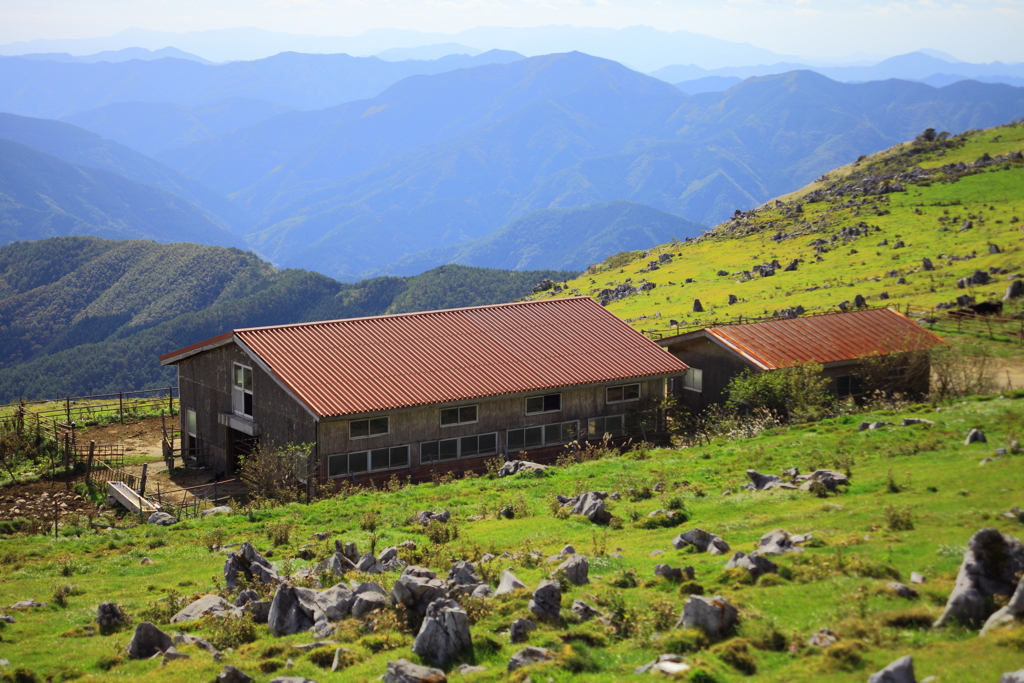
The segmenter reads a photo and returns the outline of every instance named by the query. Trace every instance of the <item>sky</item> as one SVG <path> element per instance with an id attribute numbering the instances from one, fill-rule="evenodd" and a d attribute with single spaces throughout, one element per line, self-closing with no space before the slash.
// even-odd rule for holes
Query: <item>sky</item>
<path id="1" fill-rule="evenodd" d="M 376 27 L 452 33 L 478 26 L 536 26 L 556 24 L 619 28 L 641 24 L 668 31 L 685 30 L 754 45 L 780 53 L 824 59 L 841 58 L 857 53 L 884 57 L 924 48 L 939 49 L 968 62 L 1024 62 L 1024 0 L 444 0 L 0 0 L 0 43 L 46 38 L 81 38 L 107 36 L 130 27 L 179 32 L 247 26 L 301 34 L 352 36 Z"/>

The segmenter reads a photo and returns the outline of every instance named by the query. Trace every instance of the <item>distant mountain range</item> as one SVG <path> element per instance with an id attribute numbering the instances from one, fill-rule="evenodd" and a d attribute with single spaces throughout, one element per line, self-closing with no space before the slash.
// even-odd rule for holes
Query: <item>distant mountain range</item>
<path id="1" fill-rule="evenodd" d="M 31 53 L 18 55 L 22 58 L 40 61 L 51 61 L 72 63 L 123 62 L 136 59 L 146 61 L 167 58 L 185 59 L 206 64 L 212 63 L 203 58 L 173 47 L 166 47 L 156 50 L 151 50 L 140 47 L 129 47 L 122 49 L 105 51 L 93 54 L 75 56 L 66 52 L 60 53 Z"/>
<path id="2" fill-rule="evenodd" d="M 380 278 L 347 285 L 315 273 L 293 270 L 277 270 L 248 252 L 184 243 L 162 245 L 147 241 L 114 241 L 83 237 L 63 237 L 0 247 L 0 402 L 29 398 L 80 395 L 168 385 L 175 377 L 156 360 L 161 354 L 234 328 L 499 303 L 527 295 L 541 278 L 563 280 L 576 274 L 562 271 L 513 272 L 448 265 L 411 278 Z"/>

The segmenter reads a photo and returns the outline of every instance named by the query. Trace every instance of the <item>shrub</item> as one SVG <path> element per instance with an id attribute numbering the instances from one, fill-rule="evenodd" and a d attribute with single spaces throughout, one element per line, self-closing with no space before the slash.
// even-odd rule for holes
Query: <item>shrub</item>
<path id="1" fill-rule="evenodd" d="M 290 540 L 291 523 L 268 523 L 265 529 L 267 537 L 275 547 L 288 544 Z"/>
<path id="2" fill-rule="evenodd" d="M 890 505 L 885 507 L 883 512 L 886 524 L 889 529 L 893 531 L 907 531 L 915 529 L 910 508 L 906 507 L 898 507 L 894 505 Z"/>
<path id="3" fill-rule="evenodd" d="M 634 588 L 639 586 L 635 570 L 631 569 L 619 571 L 609 583 L 612 586 L 618 588 Z"/>
<path id="4" fill-rule="evenodd" d="M 285 666 L 285 662 L 275 659 L 269 659 L 261 661 L 257 666 L 261 673 L 270 674 L 274 673 Z"/>
<path id="5" fill-rule="evenodd" d="M 679 588 L 679 593 L 684 596 L 695 595 L 704 595 L 705 591 L 704 587 L 701 584 L 694 581 L 688 581 L 682 583 Z"/>
<path id="6" fill-rule="evenodd" d="M 427 527 L 425 527 L 424 532 L 432 544 L 445 544 L 459 538 L 459 527 L 454 521 L 442 522 L 435 520 L 431 520 Z"/>
<path id="7" fill-rule="evenodd" d="M 757 666 L 755 661 L 749 651 L 747 639 L 737 638 L 728 641 L 717 646 L 712 650 L 722 661 L 735 669 L 746 675 L 754 675 L 757 671 Z"/>
<path id="8" fill-rule="evenodd" d="M 824 409 L 832 403 L 832 397 L 828 389 L 829 379 L 822 377 L 822 365 L 814 363 L 807 363 L 767 372 L 753 372 L 749 368 L 732 378 L 727 387 L 730 400 L 747 405 L 755 409 L 764 409 L 780 415 L 788 415 L 791 420 L 820 417 Z"/>
<path id="9" fill-rule="evenodd" d="M 203 544 L 211 553 L 224 544 L 225 538 L 226 538 L 224 528 L 216 527 L 206 531 L 202 537 Z"/>
<path id="10" fill-rule="evenodd" d="M 378 513 L 370 511 L 360 516 L 359 521 L 359 526 L 361 530 L 372 533 L 378 529 L 381 521 Z"/>
<path id="11" fill-rule="evenodd" d="M 202 627 L 208 629 L 206 639 L 215 647 L 220 650 L 231 648 L 237 648 L 242 645 L 257 641 L 259 637 L 256 623 L 249 617 L 223 617 L 209 616 L 201 620 Z"/>

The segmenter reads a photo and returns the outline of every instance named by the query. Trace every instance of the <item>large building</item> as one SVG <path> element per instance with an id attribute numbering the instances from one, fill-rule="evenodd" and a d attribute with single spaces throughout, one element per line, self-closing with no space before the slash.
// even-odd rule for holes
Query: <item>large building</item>
<path id="1" fill-rule="evenodd" d="M 658 343 L 691 367 L 680 381 L 675 382 L 675 391 L 682 404 L 691 410 L 699 411 L 727 400 L 727 387 L 731 379 L 747 369 L 756 372 L 774 371 L 801 364 L 819 363 L 837 398 L 856 398 L 873 389 L 888 389 L 884 386 L 870 387 L 863 381 L 867 359 L 884 356 L 897 360 L 906 359 L 908 363 L 891 363 L 894 374 L 910 370 L 912 375 L 895 378 L 893 384 L 912 394 L 926 394 L 930 385 L 927 360 L 910 365 L 910 354 L 946 343 L 942 339 L 919 324 L 894 310 L 884 308 L 705 328 L 659 340 Z"/>
<path id="2" fill-rule="evenodd" d="M 184 449 L 202 456 L 217 471 L 232 472 L 257 443 L 266 448 L 308 443 L 322 485 L 332 480 L 379 481 L 395 474 L 418 481 L 440 472 L 483 470 L 485 459 L 527 451 L 532 461 L 552 460 L 570 441 L 625 435 L 627 414 L 666 392 L 667 380 L 685 373 L 686 365 L 590 299 L 574 298 L 235 330 L 160 357 L 161 363 L 177 365 Z"/>

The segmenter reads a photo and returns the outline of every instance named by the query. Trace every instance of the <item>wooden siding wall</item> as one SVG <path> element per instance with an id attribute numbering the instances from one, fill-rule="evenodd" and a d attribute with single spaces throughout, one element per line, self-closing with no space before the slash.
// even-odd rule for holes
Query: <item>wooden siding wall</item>
<path id="1" fill-rule="evenodd" d="M 345 420 L 324 421 L 320 423 L 318 449 L 320 454 L 321 482 L 327 482 L 327 456 L 394 446 L 410 445 L 410 467 L 384 472 L 377 475 L 357 477 L 357 481 L 368 479 L 388 479 L 393 472 L 400 477 L 411 476 L 415 480 L 427 478 L 434 472 L 479 470 L 488 456 L 420 465 L 419 443 L 479 434 L 498 433 L 498 454 L 504 453 L 506 442 L 506 430 L 575 421 L 585 430 L 588 418 L 624 414 L 639 405 L 637 401 L 607 404 L 605 398 L 605 386 L 589 388 L 547 392 L 562 394 L 560 411 L 534 415 L 525 415 L 525 397 L 469 401 L 461 405 L 478 405 L 478 421 L 472 424 L 441 427 L 439 409 L 435 407 L 386 414 L 390 417 L 390 432 L 386 435 L 356 439 L 349 439 L 349 422 Z M 641 384 L 641 399 L 664 394 L 664 379 L 643 381 L 637 380 L 612 383 L 606 386 L 637 383 Z M 565 447 L 561 445 L 554 448 L 529 449 L 531 459 L 552 459 Z"/>
<path id="2" fill-rule="evenodd" d="M 253 371 L 253 421 L 259 426 L 261 446 L 272 448 L 292 443 L 316 443 L 316 425 L 313 417 L 252 360 L 240 347 L 233 343 L 185 359 L 178 364 L 181 427 L 184 435 L 186 431 L 186 410 L 196 410 L 198 439 L 209 451 L 208 464 L 217 471 L 226 471 L 228 464 L 228 427 L 219 423 L 218 414 L 232 414 L 233 367 L 235 362 L 251 367 Z"/>
<path id="3" fill-rule="evenodd" d="M 703 410 L 714 404 L 723 403 L 727 399 L 726 388 L 731 378 L 751 366 L 734 354 L 705 337 L 697 337 L 668 347 L 667 349 L 690 367 L 703 370 L 703 391 L 699 392 L 683 388 L 682 377 L 675 381 L 675 392 L 684 406 L 695 411 Z"/>

